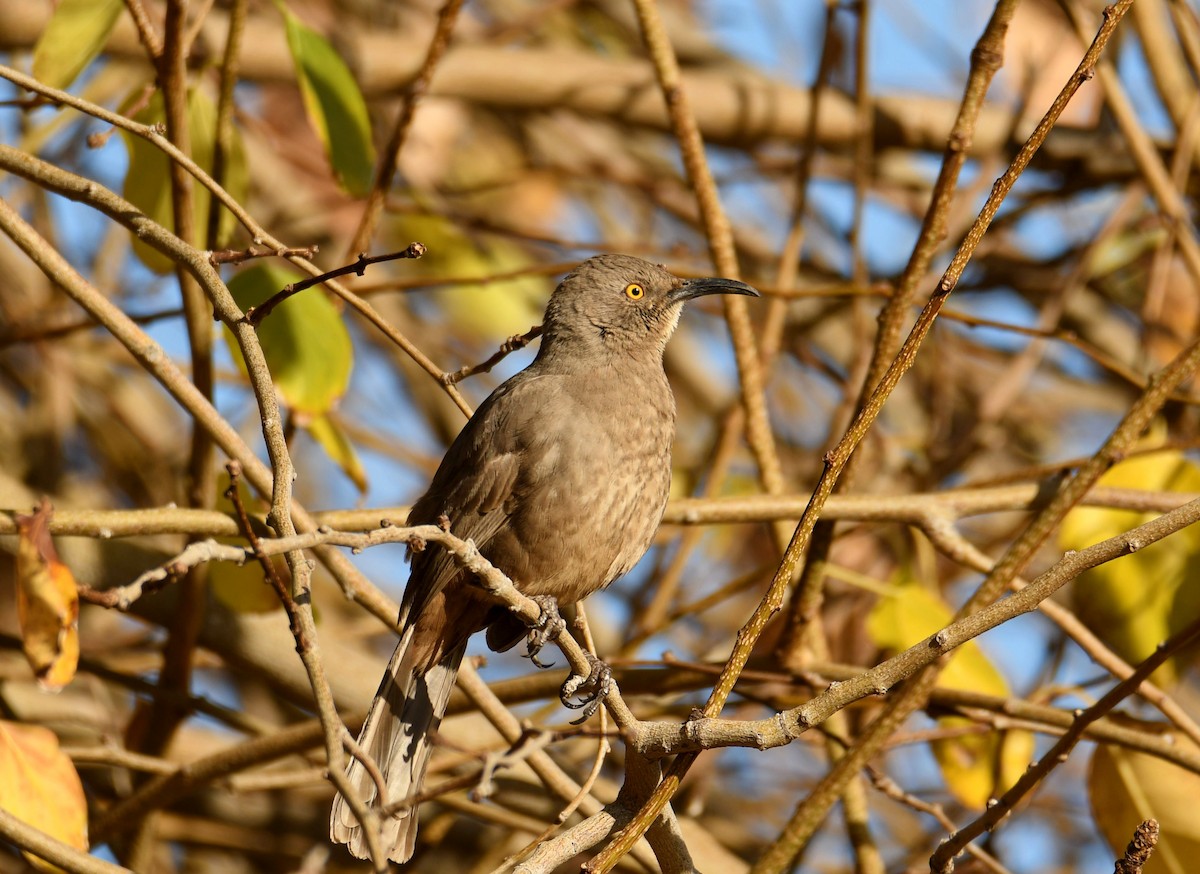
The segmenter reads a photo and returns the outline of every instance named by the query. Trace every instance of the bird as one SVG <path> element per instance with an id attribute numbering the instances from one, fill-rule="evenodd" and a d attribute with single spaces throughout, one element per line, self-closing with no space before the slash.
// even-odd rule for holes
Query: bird
<path id="1" fill-rule="evenodd" d="M 759 295 L 749 284 L 721 277 L 681 279 L 661 266 L 630 255 L 606 254 L 589 258 L 562 279 L 547 303 L 538 353 L 530 365 L 498 386 L 477 410 L 448 448 L 425 494 L 410 509 L 407 525 L 446 524 L 457 537 L 472 540 L 480 553 L 542 607 L 543 617 L 587 597 L 630 570 L 648 549 L 664 513 L 670 488 L 675 405 L 662 358 L 686 301 L 711 294 Z M 415 804 L 432 750 L 431 735 L 441 723 L 469 637 L 487 628 L 487 646 L 501 652 L 523 639 L 530 630 L 488 595 L 444 549 L 430 547 L 411 553 L 411 570 L 399 613 L 400 638 L 357 741 L 377 765 L 388 795 L 380 798 L 376 781 L 360 760 L 353 756 L 345 774 L 360 796 L 382 815 L 382 845 L 391 861 L 404 863 L 414 854 L 418 815 Z M 363 827 L 340 792 L 330 812 L 330 837 L 360 859 L 369 855 Z M 587 680 L 574 679 L 573 691 L 597 707 L 611 673 L 595 658 Z M 532 658 L 546 637 L 544 630 L 529 641 Z"/>

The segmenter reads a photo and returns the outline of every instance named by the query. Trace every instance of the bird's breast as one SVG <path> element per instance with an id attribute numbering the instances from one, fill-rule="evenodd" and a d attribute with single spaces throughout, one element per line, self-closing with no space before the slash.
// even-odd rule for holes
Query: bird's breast
<path id="1" fill-rule="evenodd" d="M 562 603 L 579 600 L 629 570 L 646 551 L 660 521 L 670 489 L 670 448 L 674 430 L 674 405 L 665 380 L 636 398 L 627 392 L 602 390 L 572 394 L 569 402 L 554 405 L 562 413 L 543 427 L 528 447 L 520 485 L 514 495 L 512 531 L 520 534 L 522 542 L 512 544 L 527 560 L 520 586 L 528 595 L 553 594 Z"/>

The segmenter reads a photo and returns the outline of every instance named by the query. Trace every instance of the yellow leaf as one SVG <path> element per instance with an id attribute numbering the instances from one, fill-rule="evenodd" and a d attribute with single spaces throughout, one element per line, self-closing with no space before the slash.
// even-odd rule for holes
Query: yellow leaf
<path id="1" fill-rule="evenodd" d="M 304 424 L 305 429 L 356 486 L 360 493 L 365 493 L 368 488 L 366 473 L 351 443 L 343 431 L 328 414 L 311 419 Z"/>
<path id="2" fill-rule="evenodd" d="M 0 721 L 0 807 L 23 822 L 71 846 L 86 852 L 88 848 L 87 825 L 87 806 L 81 782 L 71 760 L 62 753 L 54 733 L 42 727 Z M 26 858 L 37 868 L 51 872 L 61 870 L 25 852 Z"/>
<path id="3" fill-rule="evenodd" d="M 218 601 L 237 613 L 269 613 L 281 608 L 280 600 L 264 578 L 263 570 L 257 561 L 249 560 L 241 566 L 228 562 L 218 562 L 213 564 L 210 571 L 209 580 L 213 595 Z"/>
<path id="4" fill-rule="evenodd" d="M 1033 758 L 1034 742 L 1031 733 L 1020 731 L 986 731 L 938 739 L 933 742 L 932 748 L 950 792 L 965 806 L 979 808 L 1014 784 Z M 935 633 L 952 620 L 953 613 L 941 598 L 910 580 L 904 579 L 893 585 L 891 593 L 881 596 L 867 618 L 867 630 L 877 645 L 890 651 L 900 651 Z M 944 688 L 968 690 L 999 696 L 1009 695 L 1007 683 L 973 640 L 956 649 L 939 677 L 938 684 Z M 943 717 L 937 721 L 943 729 L 966 728 L 976 724 L 964 717 Z"/>
<path id="5" fill-rule="evenodd" d="M 1088 793 L 1095 821 L 1116 857 L 1120 856 L 1138 824 L 1149 817 L 1159 821 L 1160 837 L 1154 852 L 1144 870 L 1144 874 L 1188 874 L 1195 871 L 1200 855 L 1200 821 L 1195 814 L 1200 798 L 1200 776 L 1154 756 L 1101 743 L 1094 751 L 1089 772 Z M 1195 748 L 1186 738 L 1177 735 L 1176 742 Z"/>
<path id="6" fill-rule="evenodd" d="M 32 71 L 35 78 L 46 84 L 59 89 L 66 89 L 100 51 L 106 42 L 124 5 L 123 0 L 61 0 L 35 45 Z"/>
<path id="7" fill-rule="evenodd" d="M 124 196 L 155 222 L 174 231 L 172 196 L 168 159 L 162 151 L 145 139 L 121 132 L 130 158 L 124 186 Z M 216 132 L 216 106 L 203 88 L 189 90 L 187 111 L 192 160 L 203 169 L 211 173 Z M 193 182 L 193 227 L 196 235 L 195 246 L 204 246 L 210 208 L 222 209 L 215 246 L 224 246 L 231 237 L 236 221 L 234 216 L 218 204 L 214 204 L 211 194 L 198 182 Z M 235 125 L 232 134 L 232 147 L 226 161 L 223 187 L 236 200 L 243 201 L 249 188 L 249 175 L 241 136 Z M 174 265 L 167 257 L 135 237 L 133 241 L 133 251 L 147 267 L 161 273 L 169 272 Z M 135 120 L 148 125 L 163 123 L 165 117 L 161 95 L 156 92 L 147 106 L 134 116 Z"/>
<path id="8" fill-rule="evenodd" d="M 976 733 L 977 723 L 965 717 L 950 716 L 938 718 L 938 726 L 949 731 L 962 730 L 961 736 L 935 739 L 931 745 L 950 793 L 965 806 L 976 809 L 984 808 L 989 800 L 1000 795 L 1016 782 L 1031 762 L 1035 748 L 1033 735 L 1025 731 L 991 731 Z"/>
<path id="9" fill-rule="evenodd" d="M 281 609 L 279 597 L 264 576 L 263 569 L 257 560 L 249 557 L 244 564 L 238 565 L 231 562 L 215 562 L 210 566 L 208 580 L 213 596 L 236 613 L 266 613 Z M 218 483 L 218 497 L 215 509 L 220 512 L 232 514 L 234 509 L 233 503 L 227 495 L 230 480 L 226 473 L 221 473 Z M 290 575 L 285 561 L 279 556 L 272 559 L 272 566 L 286 585 L 290 585 Z M 241 480 L 239 482 L 239 495 L 242 505 L 250 512 L 257 502 Z M 246 547 L 248 543 L 243 539 L 236 537 L 218 537 L 218 542 Z M 265 531 L 259 536 L 267 536 Z"/>
<path id="10" fill-rule="evenodd" d="M 553 287 L 551 279 L 541 275 L 532 274 L 480 283 L 467 283 L 440 287 L 430 295 L 443 310 L 457 334 L 491 343 L 497 343 L 541 323 L 546 302 Z M 530 266 L 533 262 L 520 248 L 509 241 L 468 236 L 459 228 L 441 218 L 429 216 L 404 216 L 393 222 L 391 233 L 395 238 L 421 240 L 429 250 L 421 260 L 404 265 L 410 274 L 434 277 L 481 278 L 509 274 Z"/>
<path id="11" fill-rule="evenodd" d="M 44 500 L 31 516 L 17 516 L 19 535 L 17 557 L 17 611 L 24 652 L 42 688 L 57 692 L 74 678 L 79 655 L 78 620 L 78 592 L 72 573 L 58 558 L 49 534 L 49 522 L 53 512 L 49 502 Z"/>
<path id="12" fill-rule="evenodd" d="M 1191 526 L 1142 550 L 1087 571 L 1072 587 L 1073 607 L 1084 623 L 1125 660 L 1136 664 L 1153 653 L 1157 645 L 1200 615 L 1200 587 L 1190 584 L 1200 573 L 1200 526 Z M 1100 479 L 1101 485 L 1151 490 L 1191 492 L 1200 491 L 1200 469 L 1176 450 L 1137 455 L 1115 466 Z M 1058 537 L 1062 549 L 1082 549 L 1155 518 L 1158 514 L 1081 507 L 1068 514 Z M 1158 683 L 1171 686 L 1178 677 L 1181 659 L 1185 665 L 1197 652 L 1193 647 L 1181 658 L 1177 656 L 1160 667 L 1152 677 Z"/>

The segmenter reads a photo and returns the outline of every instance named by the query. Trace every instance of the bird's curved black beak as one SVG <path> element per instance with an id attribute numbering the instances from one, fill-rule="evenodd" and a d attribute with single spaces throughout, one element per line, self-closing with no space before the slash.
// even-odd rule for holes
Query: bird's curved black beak
<path id="1" fill-rule="evenodd" d="M 760 293 L 748 284 L 735 280 L 716 277 L 685 279 L 680 285 L 668 294 L 668 298 L 672 303 L 681 302 L 703 296 L 717 294 L 737 294 L 758 297 Z"/>

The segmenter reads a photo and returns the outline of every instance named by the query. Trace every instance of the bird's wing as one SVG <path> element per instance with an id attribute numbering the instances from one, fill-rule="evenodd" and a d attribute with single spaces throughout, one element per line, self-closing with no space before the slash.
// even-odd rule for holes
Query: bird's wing
<path id="1" fill-rule="evenodd" d="M 519 436 L 521 421 L 538 408 L 536 381 L 523 378 L 524 372 L 498 388 L 480 407 L 447 451 L 427 492 L 413 506 L 408 521 L 410 525 L 437 524 L 443 514 L 450 519 L 450 531 L 459 538 L 471 540 L 482 550 L 510 516 L 512 496 L 521 472 L 524 454 Z M 410 579 L 402 603 L 402 617 L 407 613 L 413 615 L 435 594 L 448 584 L 459 571 L 453 559 L 444 549 L 433 547 L 413 555 Z"/>

